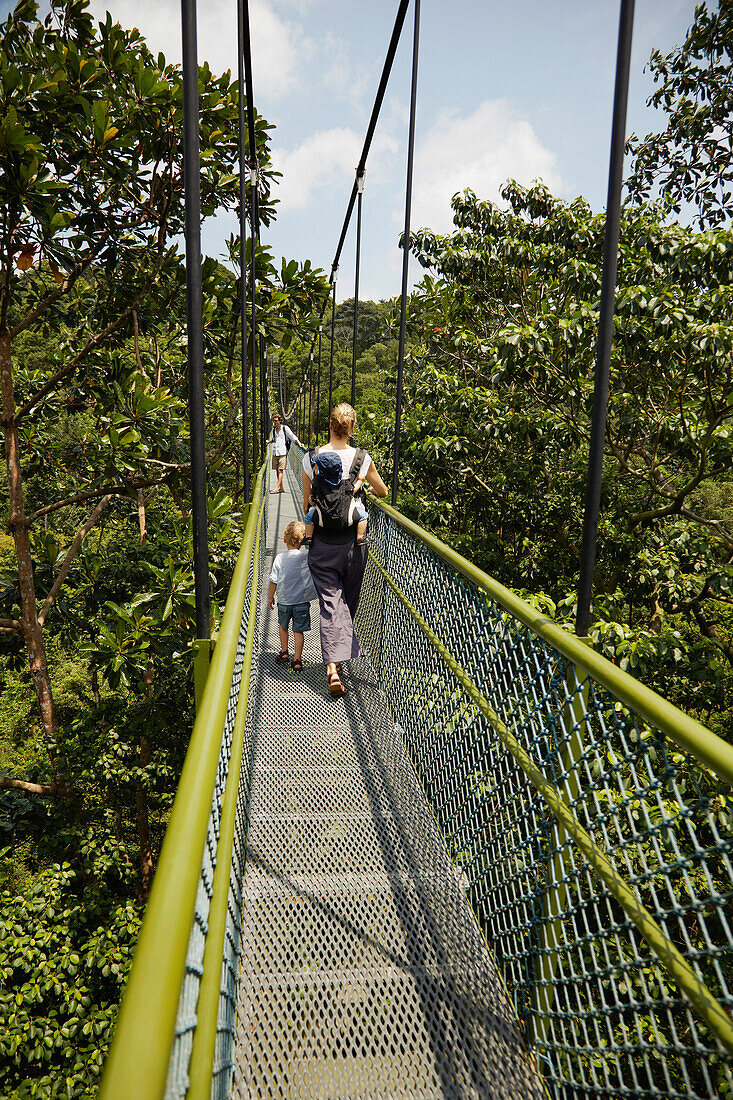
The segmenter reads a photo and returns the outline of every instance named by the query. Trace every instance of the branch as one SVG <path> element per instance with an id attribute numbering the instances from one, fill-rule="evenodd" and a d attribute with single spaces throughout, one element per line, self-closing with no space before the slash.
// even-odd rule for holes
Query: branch
<path id="1" fill-rule="evenodd" d="M 733 644 L 720 637 L 714 625 L 707 619 L 699 608 L 693 608 L 693 613 L 702 634 L 713 642 L 720 648 L 730 665 L 733 666 Z"/>
<path id="2" fill-rule="evenodd" d="M 467 466 L 461 471 L 471 475 L 476 482 L 488 493 L 491 494 L 492 492 L 491 488 L 479 477 L 471 467 Z"/>
<path id="3" fill-rule="evenodd" d="M 32 783 L 8 777 L 0 777 L 0 789 L 17 789 L 47 797 L 54 797 L 56 793 L 57 789 L 55 785 Z"/>
<path id="4" fill-rule="evenodd" d="M 33 310 L 20 322 L 9 330 L 9 337 L 11 341 L 18 335 L 24 331 L 56 301 L 67 293 L 82 274 L 99 255 L 107 243 L 109 236 L 109 231 L 102 236 L 99 243 L 81 260 L 76 265 L 62 282 L 52 291 L 45 295 Z"/>
<path id="5" fill-rule="evenodd" d="M 22 633 L 22 625 L 20 621 L 12 619 L 0 619 L 0 633 L 9 634 L 15 634 Z"/>
<path id="6" fill-rule="evenodd" d="M 630 531 L 641 522 L 651 519 L 659 518 L 672 514 L 681 514 L 686 497 L 697 488 L 704 478 L 707 465 L 707 451 L 715 426 L 711 425 L 706 433 L 703 445 L 699 446 L 700 457 L 697 471 L 679 491 L 664 488 L 659 485 L 653 486 L 654 491 L 661 496 L 672 498 L 670 504 L 658 508 L 632 514 L 627 521 L 627 526 Z"/>
<path id="7" fill-rule="evenodd" d="M 57 576 L 41 608 L 38 619 L 41 628 L 45 624 L 45 620 L 50 609 L 69 572 L 72 563 L 85 537 L 97 521 L 103 510 L 112 498 L 112 494 L 107 494 L 97 505 L 84 525 L 78 530 L 74 539 L 71 544 Z"/>
<path id="8" fill-rule="evenodd" d="M 170 475 L 169 471 L 157 478 L 145 479 L 136 479 L 121 483 L 103 486 L 77 494 L 41 508 L 28 517 L 31 522 L 60 508 L 89 500 L 105 495 L 116 496 L 129 494 L 130 491 L 164 483 Z"/>
<path id="9" fill-rule="evenodd" d="M 13 419 L 16 424 L 25 416 L 62 381 L 67 377 L 72 374 L 82 359 L 119 328 L 131 313 L 135 311 L 146 295 L 159 271 L 167 254 L 164 252 L 159 256 L 148 280 L 132 303 L 112 322 L 101 332 L 94 337 L 89 339 L 86 344 L 68 364 L 49 379 L 15 414 Z"/>

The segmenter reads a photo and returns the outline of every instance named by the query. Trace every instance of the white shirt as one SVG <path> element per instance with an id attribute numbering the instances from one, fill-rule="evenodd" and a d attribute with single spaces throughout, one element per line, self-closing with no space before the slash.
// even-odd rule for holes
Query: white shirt
<path id="1" fill-rule="evenodd" d="M 319 448 L 318 453 L 333 451 L 341 457 L 342 467 L 342 480 L 347 479 L 349 475 L 356 452 L 356 448 L 352 446 L 348 446 L 342 449 L 334 448 L 331 443 Z M 359 471 L 359 476 L 365 477 L 372 462 L 371 456 L 365 452 L 365 456 Z M 307 476 L 312 480 L 313 476 L 313 471 L 309 456 L 306 454 L 303 458 L 303 469 Z"/>
<path id="2" fill-rule="evenodd" d="M 281 425 L 280 429 L 276 433 L 273 427 L 273 456 L 282 456 L 287 454 L 287 447 L 286 440 L 290 439 L 290 442 L 300 442 L 290 428 L 286 425 Z"/>
<path id="3" fill-rule="evenodd" d="M 316 595 L 308 565 L 308 547 L 302 547 L 298 549 L 288 549 L 275 557 L 269 580 L 277 585 L 277 599 L 279 604 L 289 605 L 309 603 Z"/>

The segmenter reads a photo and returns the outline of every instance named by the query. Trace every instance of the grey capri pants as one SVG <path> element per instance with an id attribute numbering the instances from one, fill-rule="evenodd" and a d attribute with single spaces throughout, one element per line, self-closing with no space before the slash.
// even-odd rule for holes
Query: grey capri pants
<path id="1" fill-rule="evenodd" d="M 367 559 L 367 546 L 356 544 L 356 530 L 353 537 L 344 543 L 327 542 L 314 533 L 308 556 L 308 562 L 313 581 L 318 594 L 320 610 L 320 632 L 323 660 L 327 663 L 343 661 L 362 656 L 363 651 L 354 629 L 353 622 L 359 600 Z"/>

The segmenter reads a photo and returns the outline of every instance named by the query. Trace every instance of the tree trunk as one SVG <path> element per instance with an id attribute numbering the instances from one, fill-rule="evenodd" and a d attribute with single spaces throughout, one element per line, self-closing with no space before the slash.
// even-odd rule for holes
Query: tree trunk
<path id="1" fill-rule="evenodd" d="M 39 706 L 43 727 L 49 747 L 55 743 L 57 726 L 50 679 L 47 666 L 41 625 L 38 618 L 29 533 L 29 522 L 25 513 L 18 431 L 15 419 L 15 404 L 12 374 L 11 345 L 9 335 L 5 332 L 0 335 L 0 379 L 2 395 L 2 424 L 8 483 L 10 514 L 9 527 L 14 540 L 21 599 L 21 627 L 28 655 L 31 674 Z M 50 760 L 54 763 L 53 750 L 49 749 Z"/>
<path id="2" fill-rule="evenodd" d="M 154 870 L 150 837 L 148 803 L 144 783 L 140 780 L 136 786 L 136 802 L 141 874 L 141 900 L 146 900 L 149 895 L 152 884 Z M 149 764 L 151 757 L 151 749 L 150 742 L 146 735 L 141 732 L 140 739 L 139 762 L 140 768 L 144 768 Z M 151 661 L 148 666 L 144 675 L 144 680 L 147 690 L 148 702 L 152 703 L 153 689 L 153 666 Z"/>
<path id="3" fill-rule="evenodd" d="M 153 862 L 150 835 L 148 805 L 146 791 L 143 783 L 139 781 L 136 786 L 136 800 L 137 822 L 140 857 L 141 887 L 141 897 L 144 901 L 149 895 L 153 878 Z M 139 767 L 143 768 L 150 762 L 151 754 L 150 743 L 145 734 L 140 735 Z"/>
<path id="4" fill-rule="evenodd" d="M 145 501 L 144 495 L 142 489 L 137 489 L 137 502 L 139 533 L 139 541 L 141 546 L 145 545 L 147 537 Z"/>

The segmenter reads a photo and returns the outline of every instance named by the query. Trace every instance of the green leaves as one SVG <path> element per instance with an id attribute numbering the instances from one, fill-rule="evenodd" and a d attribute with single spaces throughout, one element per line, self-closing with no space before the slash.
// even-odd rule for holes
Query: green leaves
<path id="1" fill-rule="evenodd" d="M 133 903 L 110 899 L 104 888 L 114 877 L 115 855 L 112 850 L 88 840 L 85 845 L 95 872 L 85 887 L 67 862 L 43 869 L 29 894 L 13 897 L 4 892 L 0 910 L 0 972 L 3 981 L 0 996 L 0 1091 L 5 1095 L 77 1097 L 94 1095 L 111 1034 L 120 988 L 126 975 L 140 922 L 139 908 Z M 7 849 L 0 854 L 0 861 L 8 858 Z"/>
<path id="2" fill-rule="evenodd" d="M 647 135 L 643 142 L 632 135 L 626 147 L 635 157 L 627 185 L 630 195 L 638 201 L 658 193 L 665 211 L 679 213 L 685 203 L 696 209 L 700 228 L 728 224 L 733 214 L 733 164 L 731 160 L 733 137 L 733 73 L 730 44 L 733 39 L 733 13 L 728 2 L 717 5 L 698 4 L 684 44 L 665 55 L 654 49 L 649 64 L 657 88 L 646 102 L 666 114 L 666 128 Z"/>
<path id="3" fill-rule="evenodd" d="M 453 197 L 455 232 L 442 237 L 421 229 L 412 240 L 427 275 L 412 300 L 408 321 L 412 345 L 408 368 L 403 443 L 403 506 L 505 583 L 557 604 L 559 618 L 572 620 L 578 561 L 598 319 L 603 222 L 581 199 L 569 203 L 553 198 L 542 184 L 526 189 L 511 181 L 502 191 L 508 210 L 480 200 L 470 191 Z M 733 681 L 733 627 L 728 590 L 733 521 L 730 473 L 733 388 L 732 232 L 721 230 L 699 233 L 663 221 L 658 208 L 626 206 L 623 211 L 598 561 L 594 585 L 595 643 L 613 659 L 729 736 L 733 728 L 730 692 Z"/>

